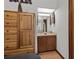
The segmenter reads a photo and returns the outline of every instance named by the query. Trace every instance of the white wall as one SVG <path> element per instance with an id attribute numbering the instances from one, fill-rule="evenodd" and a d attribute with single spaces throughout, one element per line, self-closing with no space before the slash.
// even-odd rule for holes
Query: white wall
<path id="1" fill-rule="evenodd" d="M 69 22 L 68 15 L 68 0 L 59 0 L 59 6 L 57 10 L 56 11 L 56 23 L 55 27 L 56 25 L 56 30 L 55 30 L 57 34 L 57 50 L 66 58 L 64 59 L 69 59 L 69 52 L 68 54 L 69 50 L 69 48 L 68 44 L 69 46 L 68 41 L 69 43 L 68 34 L 68 20 Z"/>
<path id="2" fill-rule="evenodd" d="M 32 0 L 32 4 L 22 4 L 23 11 L 29 12 L 27 11 L 34 12 L 36 11 L 38 7 L 47 8 L 52 8 L 50 9 L 57 8 L 57 0 Z M 5 0 L 4 3 L 5 4 L 4 7 L 5 10 L 12 10 L 17 11 L 18 7 L 18 3 L 13 2 L 9 2 L 9 0 Z"/>

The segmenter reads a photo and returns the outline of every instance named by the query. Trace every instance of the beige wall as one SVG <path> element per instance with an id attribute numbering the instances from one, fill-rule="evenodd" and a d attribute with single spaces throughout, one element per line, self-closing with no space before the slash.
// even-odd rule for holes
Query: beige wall
<path id="1" fill-rule="evenodd" d="M 28 12 L 26 11 L 30 12 L 28 11 L 32 12 L 36 12 L 38 7 L 45 8 L 57 8 L 57 3 L 58 5 L 57 0 L 32 0 L 32 4 L 22 4 L 23 11 L 24 11 Z M 4 0 L 4 5 L 5 3 L 4 7 L 6 7 L 3 9 L 8 10 L 13 10 L 17 11 L 18 7 L 17 8 L 18 4 L 18 3 L 13 2 L 9 2 L 9 0 Z"/>
<path id="2" fill-rule="evenodd" d="M 68 35 L 69 37 L 68 29 L 68 25 L 69 19 L 68 14 L 69 16 L 68 7 L 68 0 L 59 0 L 59 6 L 57 10 L 56 11 L 56 27 L 55 25 L 56 29 L 55 27 L 56 30 L 55 30 L 57 34 L 57 50 L 66 58 L 64 59 L 69 59 L 69 39 Z"/>

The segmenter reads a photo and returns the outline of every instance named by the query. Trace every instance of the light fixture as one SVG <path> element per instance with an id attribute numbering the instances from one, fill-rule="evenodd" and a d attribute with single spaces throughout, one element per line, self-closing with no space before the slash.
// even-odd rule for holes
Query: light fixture
<path id="1" fill-rule="evenodd" d="M 40 13 L 38 13 L 38 16 L 50 16 L 50 14 Z"/>
<path id="2" fill-rule="evenodd" d="M 38 7 L 37 12 L 42 13 L 52 13 L 56 10 L 54 9 L 52 9 L 44 8 L 39 8 Z"/>

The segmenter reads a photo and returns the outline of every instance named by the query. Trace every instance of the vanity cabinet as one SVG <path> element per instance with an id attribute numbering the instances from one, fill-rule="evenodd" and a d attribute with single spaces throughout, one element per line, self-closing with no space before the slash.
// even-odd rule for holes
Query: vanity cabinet
<path id="1" fill-rule="evenodd" d="M 23 53 L 34 53 L 34 45 L 35 33 L 34 28 L 35 30 L 34 26 L 35 27 L 34 23 L 35 25 L 34 21 L 35 22 L 34 16 L 35 14 L 34 13 L 30 13 L 24 12 L 25 13 L 20 12 L 10 11 L 5 11 L 4 14 L 4 51 L 5 53 L 3 54 L 7 55 L 11 55 Z"/>
<path id="2" fill-rule="evenodd" d="M 38 44 L 38 53 L 43 52 L 49 51 L 56 50 L 56 35 L 50 35 L 52 36 L 48 35 L 46 36 L 37 36 Z"/>
<path id="3" fill-rule="evenodd" d="M 55 50 L 56 48 L 56 36 L 48 36 L 47 39 L 47 49 L 50 50 Z"/>
<path id="4" fill-rule="evenodd" d="M 38 38 L 38 52 L 43 52 L 47 51 L 47 38 L 43 36 L 39 37 Z"/>

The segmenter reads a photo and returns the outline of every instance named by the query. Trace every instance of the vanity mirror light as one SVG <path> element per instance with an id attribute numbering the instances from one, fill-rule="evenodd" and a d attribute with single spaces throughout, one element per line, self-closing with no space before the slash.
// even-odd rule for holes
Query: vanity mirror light
<path id="1" fill-rule="evenodd" d="M 37 12 L 38 12 L 37 16 L 38 14 L 37 21 L 37 32 L 40 33 L 49 33 L 50 31 L 50 33 L 54 32 L 55 20 L 55 9 L 51 9 L 43 8 L 38 8 Z"/>

